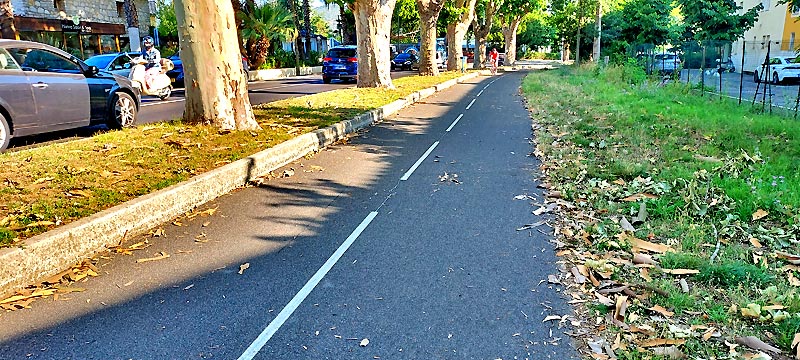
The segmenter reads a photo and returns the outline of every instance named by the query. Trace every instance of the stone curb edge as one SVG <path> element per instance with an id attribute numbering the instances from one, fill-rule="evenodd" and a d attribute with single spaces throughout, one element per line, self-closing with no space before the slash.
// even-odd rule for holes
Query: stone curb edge
<path id="1" fill-rule="evenodd" d="M 319 130 L 299 136 L 248 157 L 197 176 L 178 184 L 132 200 L 26 240 L 21 248 L 0 249 L 0 299 L 12 295 L 15 291 L 31 284 L 36 284 L 118 243 L 125 238 L 142 234 L 157 224 L 170 220 L 239 187 L 245 186 L 250 180 L 286 165 L 312 152 L 316 152 L 346 136 L 437 92 L 478 76 L 477 71 L 416 92 L 379 108 Z"/>

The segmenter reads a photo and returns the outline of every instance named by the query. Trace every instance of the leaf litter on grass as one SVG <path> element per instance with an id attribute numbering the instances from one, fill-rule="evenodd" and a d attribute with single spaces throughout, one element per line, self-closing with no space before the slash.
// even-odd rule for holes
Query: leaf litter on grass
<path id="1" fill-rule="evenodd" d="M 800 323 L 800 296 L 790 288 L 800 286 L 800 267 L 794 264 L 798 247 L 797 197 L 780 189 L 781 181 L 798 183 L 797 177 L 759 175 L 771 171 L 759 150 L 743 146 L 759 143 L 736 142 L 744 147 L 724 149 L 730 142 L 719 142 L 720 148 L 712 148 L 714 136 L 691 136 L 694 127 L 712 127 L 713 122 L 682 115 L 688 111 L 672 104 L 651 124 L 640 114 L 671 96 L 682 96 L 681 103 L 688 107 L 701 101 L 676 89 L 632 91 L 613 85 L 596 72 L 578 71 L 531 74 L 522 84 L 529 101 L 536 137 L 535 155 L 542 160 L 542 186 L 549 195 L 537 209 L 551 209 L 555 220 L 551 222 L 564 283 L 578 320 L 573 335 L 586 344 L 580 349 L 586 356 L 597 359 L 623 358 L 627 359 L 670 358 L 775 358 L 774 348 L 785 354 L 797 348 Z M 768 210 L 762 201 L 765 186 L 777 196 Z M 706 154 L 696 158 L 691 152 L 704 147 Z M 780 155 L 773 154 L 770 160 L 782 167 Z M 748 186 L 751 196 L 738 192 L 741 185 Z M 759 121 L 788 124 L 765 116 Z M 781 137 L 782 127 L 774 133 L 757 136 Z M 658 91 L 674 91 L 669 94 L 649 95 Z M 725 123 L 722 133 L 734 125 Z M 723 277 L 742 279 L 732 283 Z"/>

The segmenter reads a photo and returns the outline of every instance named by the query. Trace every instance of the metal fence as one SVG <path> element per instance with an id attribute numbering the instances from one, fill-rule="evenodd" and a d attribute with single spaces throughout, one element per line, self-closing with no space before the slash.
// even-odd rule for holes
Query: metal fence
<path id="1" fill-rule="evenodd" d="M 718 96 L 736 99 L 740 104 L 749 104 L 766 112 L 779 112 L 797 117 L 800 106 L 800 57 L 797 57 L 800 46 L 793 40 L 774 41 L 765 36 L 761 41 L 713 42 L 694 42 L 663 46 L 656 46 L 649 44 L 631 45 L 626 56 L 635 58 L 649 73 L 668 76 L 677 81 L 684 81 L 697 87 L 701 96 Z"/>

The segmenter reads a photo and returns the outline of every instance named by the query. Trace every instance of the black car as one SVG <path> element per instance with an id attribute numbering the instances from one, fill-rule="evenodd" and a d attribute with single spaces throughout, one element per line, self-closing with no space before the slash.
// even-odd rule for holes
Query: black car
<path id="1" fill-rule="evenodd" d="M 419 58 L 416 54 L 408 53 L 399 53 L 391 62 L 391 69 L 393 70 L 397 69 L 404 70 L 411 70 L 419 67 Z"/>
<path id="2" fill-rule="evenodd" d="M 113 128 L 132 126 L 135 122 L 140 103 L 140 95 L 127 78 L 88 65 L 79 59 L 52 46 L 33 42 L 13 40 L 0 40 L 0 150 L 7 148 L 11 138 L 86 126 L 101 123 Z"/>

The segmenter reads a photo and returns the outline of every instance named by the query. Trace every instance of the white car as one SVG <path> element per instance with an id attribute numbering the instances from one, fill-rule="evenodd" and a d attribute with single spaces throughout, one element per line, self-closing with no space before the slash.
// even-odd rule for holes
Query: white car
<path id="1" fill-rule="evenodd" d="M 790 80 L 800 80 L 800 59 L 792 57 L 771 57 L 768 63 L 758 67 L 754 70 L 754 81 L 758 83 L 762 81 L 770 81 L 774 84 L 778 84 Z"/>

